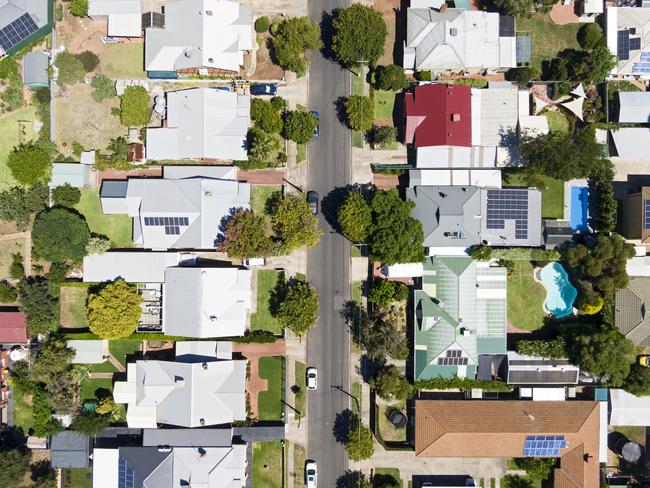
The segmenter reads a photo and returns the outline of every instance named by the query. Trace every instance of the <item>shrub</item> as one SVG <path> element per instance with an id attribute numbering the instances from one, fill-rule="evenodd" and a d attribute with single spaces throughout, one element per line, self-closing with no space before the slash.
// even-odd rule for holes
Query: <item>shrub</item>
<path id="1" fill-rule="evenodd" d="M 0 303 L 14 303 L 17 298 L 17 292 L 15 288 L 11 284 L 5 280 L 0 281 Z"/>
<path id="2" fill-rule="evenodd" d="M 252 127 L 248 132 L 247 137 L 248 157 L 251 162 L 261 162 L 259 167 L 276 166 L 280 164 L 280 155 L 283 154 L 283 146 L 280 137 L 276 134 L 269 133 L 258 127 Z"/>
<path id="3" fill-rule="evenodd" d="M 8 79 L 19 74 L 19 67 L 17 63 L 13 57 L 4 57 L 0 62 L 0 79 Z"/>
<path id="4" fill-rule="evenodd" d="M 91 236 L 86 247 L 86 251 L 87 255 L 99 254 L 103 254 L 111 248 L 111 241 L 103 236 L 97 236 Z"/>
<path id="5" fill-rule="evenodd" d="M 276 96 L 271 99 L 271 104 L 275 110 L 281 112 L 285 111 L 287 107 L 287 103 L 285 99 L 280 96 Z"/>
<path id="6" fill-rule="evenodd" d="M 107 77 L 102 75 L 93 77 L 91 82 L 91 86 L 93 87 L 92 97 L 96 102 L 100 102 L 106 99 L 111 98 L 117 96 L 115 85 L 114 81 Z"/>
<path id="7" fill-rule="evenodd" d="M 382 90 L 386 90 L 399 91 L 403 89 L 406 83 L 406 77 L 404 73 L 404 69 L 400 66 L 393 64 L 386 66 L 378 66 L 375 71 L 375 88 Z"/>
<path id="8" fill-rule="evenodd" d="M 46 279 L 52 284 L 59 284 L 65 281 L 67 275 L 71 268 L 69 264 L 65 263 L 52 263 L 46 275 Z"/>
<path id="9" fill-rule="evenodd" d="M 307 143 L 312 139 L 313 133 L 317 126 L 318 122 L 315 116 L 308 112 L 300 110 L 296 111 L 292 111 L 285 114 L 284 133 L 286 138 L 298 143 Z"/>
<path id="10" fill-rule="evenodd" d="M 371 129 L 374 118 L 374 106 L 371 98 L 363 96 L 351 96 L 344 101 L 344 104 L 348 126 L 353 130 L 365 132 Z"/>
<path id="11" fill-rule="evenodd" d="M 599 43 L 603 37 L 603 32 L 601 27 L 596 23 L 587 23 L 582 25 L 577 34 L 577 38 L 580 45 L 583 49 L 589 50 L 595 48 Z"/>
<path id="12" fill-rule="evenodd" d="M 34 391 L 32 400 L 33 408 L 32 413 L 34 424 L 34 435 L 41 437 L 45 437 L 56 434 L 64 429 L 61 423 L 52 417 L 52 407 L 49 401 L 47 393 L 42 387 L 37 387 Z"/>
<path id="13" fill-rule="evenodd" d="M 82 81 L 84 78 L 86 72 L 82 63 L 77 57 L 67 51 L 63 51 L 56 56 L 54 64 L 58 71 L 58 76 L 57 83 L 60 85 L 73 85 Z"/>
<path id="14" fill-rule="evenodd" d="M 401 400 L 405 400 L 409 398 L 413 395 L 413 387 L 406 377 L 401 373 L 397 367 L 392 364 L 385 368 L 371 380 L 371 387 L 374 388 L 378 395 L 382 398 L 389 401 L 394 399 Z"/>
<path id="15" fill-rule="evenodd" d="M 483 261 L 488 261 L 492 258 L 493 248 L 486 246 L 479 246 L 472 249 L 471 253 L 471 257 L 476 260 Z"/>
<path id="16" fill-rule="evenodd" d="M 79 189 L 72 186 L 68 183 L 64 183 L 66 184 L 57 187 L 52 190 L 52 197 L 55 205 L 68 207 L 72 207 L 80 201 L 81 193 Z"/>
<path id="17" fill-rule="evenodd" d="M 600 296 L 596 295 L 595 299 L 595 303 L 584 302 L 579 299 L 577 305 L 578 309 L 583 313 L 587 315 L 593 315 L 599 312 L 603 307 L 604 303 L 604 299 Z"/>
<path id="18" fill-rule="evenodd" d="M 390 126 L 381 126 L 373 125 L 371 132 L 371 140 L 374 148 L 383 148 L 391 145 L 395 143 L 397 139 L 397 128 Z"/>
<path id="19" fill-rule="evenodd" d="M 388 280 L 378 280 L 373 285 L 368 296 L 368 301 L 375 303 L 382 307 L 388 306 L 395 299 L 396 289 L 396 283 Z"/>
<path id="20" fill-rule="evenodd" d="M 415 75 L 416 79 L 420 81 L 431 81 L 432 77 L 431 72 L 429 71 L 423 70 L 425 71 L 417 71 Z"/>
<path id="21" fill-rule="evenodd" d="M 278 109 L 273 106 L 273 103 L 259 98 L 254 98 L 251 102 L 251 117 L 259 128 L 266 132 L 273 133 L 280 133 L 282 129 L 283 123 L 281 115 Z"/>
<path id="22" fill-rule="evenodd" d="M 96 413 L 92 413 L 80 412 L 73 420 L 70 426 L 71 430 L 83 433 L 90 437 L 98 435 L 106 429 L 110 424 L 111 417 L 108 415 L 100 415 Z"/>
<path id="23" fill-rule="evenodd" d="M 254 26 L 257 33 L 263 33 L 268 31 L 270 26 L 270 22 L 268 17 L 266 16 L 262 16 L 255 20 Z"/>
<path id="24" fill-rule="evenodd" d="M 141 314 L 141 306 L 142 298 L 134 288 L 121 279 L 108 284 L 98 292 L 89 295 L 87 305 L 87 314 L 90 330 L 102 338 L 107 339 L 117 339 L 128 336 L 136 330 Z"/>
<path id="25" fill-rule="evenodd" d="M 36 143 L 30 142 L 31 143 L 22 144 L 14 148 L 8 157 L 7 164 L 17 182 L 24 185 L 34 185 L 48 178 L 51 166 L 50 157 L 48 153 L 39 147 Z"/>
<path id="26" fill-rule="evenodd" d="M 24 106 L 24 101 L 22 87 L 22 83 L 20 77 L 13 78 L 12 76 L 10 84 L 4 91 L 0 96 L 0 98 L 7 106 L 10 111 L 16 110 Z"/>
<path id="27" fill-rule="evenodd" d="M 456 376 L 449 378 L 440 376 L 430 379 L 417 381 L 415 384 L 416 389 L 421 390 L 441 390 L 458 389 L 466 391 L 476 388 L 491 392 L 508 392 L 513 391 L 511 387 L 505 383 L 500 381 L 482 380 L 476 380 L 464 377 L 462 378 Z"/>
<path id="28" fill-rule="evenodd" d="M 71 0 L 68 7 L 71 14 L 75 16 L 82 17 L 87 16 L 88 12 L 88 0 Z"/>
<path id="29" fill-rule="evenodd" d="M 52 332 L 58 328 L 59 316 L 59 305 L 58 300 L 51 295 L 47 281 L 30 279 L 22 282 L 19 291 L 20 310 L 26 315 L 29 335 L 34 336 Z"/>
<path id="30" fill-rule="evenodd" d="M 506 74 L 506 79 L 514 82 L 521 86 L 526 86 L 531 80 L 540 78 L 540 71 L 535 67 L 520 67 L 518 68 L 511 68 Z"/>
<path id="31" fill-rule="evenodd" d="M 566 341 L 561 336 L 554 339 L 536 340 L 524 340 L 517 343 L 516 349 L 519 354 L 530 356 L 535 356 L 553 359 L 564 359 L 568 358 L 568 349 Z"/>
<path id="32" fill-rule="evenodd" d="M 545 262 L 560 260 L 561 254 L 555 250 L 551 250 L 538 248 L 513 247 L 511 248 L 492 248 L 491 253 L 491 257 L 495 259 L 517 261 L 517 260 Z"/>
<path id="33" fill-rule="evenodd" d="M 149 94 L 143 86 L 128 86 L 120 98 L 120 118 L 122 125 L 129 127 L 136 127 L 148 125 L 151 115 L 151 106 Z"/>
<path id="34" fill-rule="evenodd" d="M 12 256 L 12 262 L 10 266 L 9 275 L 13 279 L 21 279 L 25 276 L 25 272 L 24 267 L 22 255 L 19 253 L 13 253 Z"/>
<path id="35" fill-rule="evenodd" d="M 97 55 L 91 51 L 87 50 L 75 55 L 82 64 L 86 72 L 91 72 L 97 67 L 99 63 L 99 59 Z"/>
<path id="36" fill-rule="evenodd" d="M 32 232 L 33 246 L 33 252 L 35 256 L 44 258 L 51 262 L 64 262 L 70 260 L 78 263 L 85 255 L 86 246 L 90 237 L 90 232 L 84 218 L 77 213 L 65 208 L 54 208 L 38 215 L 35 221 Z"/>

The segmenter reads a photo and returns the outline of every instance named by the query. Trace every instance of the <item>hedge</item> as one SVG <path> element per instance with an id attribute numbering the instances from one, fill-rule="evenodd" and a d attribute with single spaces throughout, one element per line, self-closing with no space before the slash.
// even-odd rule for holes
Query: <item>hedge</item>
<path id="1" fill-rule="evenodd" d="M 514 260 L 537 261 L 558 261 L 561 256 L 558 251 L 539 248 L 518 247 L 490 248 L 491 252 L 487 251 L 488 246 L 476 247 L 472 252 L 472 256 L 476 259 L 484 259 L 489 255 L 493 259 Z"/>
<path id="2" fill-rule="evenodd" d="M 419 390 L 441 390 L 458 389 L 467 391 L 476 388 L 491 392 L 511 392 L 512 388 L 505 383 L 500 381 L 480 380 L 475 380 L 467 378 L 461 378 L 457 376 L 450 378 L 439 376 L 438 377 L 426 380 L 420 380 L 415 382 L 415 388 Z"/>
<path id="3" fill-rule="evenodd" d="M 538 340 L 522 340 L 517 343 L 516 349 L 519 354 L 530 356 L 536 356 L 554 359 L 566 359 L 568 356 L 568 350 L 566 342 L 561 336 L 554 339 Z"/>

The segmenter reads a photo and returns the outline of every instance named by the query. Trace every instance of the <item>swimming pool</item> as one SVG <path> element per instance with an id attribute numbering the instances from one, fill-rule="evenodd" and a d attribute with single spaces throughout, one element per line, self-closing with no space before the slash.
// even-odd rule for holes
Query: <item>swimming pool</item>
<path id="1" fill-rule="evenodd" d="M 566 317 L 572 313 L 575 300 L 578 292 L 570 282 L 567 274 L 561 263 L 553 262 L 546 265 L 540 272 L 539 277 L 547 292 L 547 296 L 544 305 L 545 310 L 558 318 Z"/>
<path id="2" fill-rule="evenodd" d="M 571 189 L 570 212 L 570 225 L 573 230 L 580 231 L 588 230 L 588 187 L 584 186 L 572 186 Z"/>

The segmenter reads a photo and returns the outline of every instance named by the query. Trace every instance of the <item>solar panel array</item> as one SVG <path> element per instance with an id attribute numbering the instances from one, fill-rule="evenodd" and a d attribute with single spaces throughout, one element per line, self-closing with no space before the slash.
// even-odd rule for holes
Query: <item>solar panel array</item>
<path id="1" fill-rule="evenodd" d="M 641 49 L 641 39 L 639 38 L 631 38 L 630 41 L 630 50 L 632 51 Z"/>
<path id="2" fill-rule="evenodd" d="M 119 459 L 118 480 L 118 488 L 134 488 L 134 472 L 133 468 L 128 467 L 126 460 L 122 458 Z"/>
<path id="3" fill-rule="evenodd" d="M 486 227 L 489 229 L 504 229 L 505 225 L 505 220 L 515 220 L 515 239 L 526 239 L 528 236 L 528 191 L 524 189 L 507 189 L 505 190 L 488 190 L 487 197 L 487 220 Z"/>
<path id="4" fill-rule="evenodd" d="M 455 365 L 453 366 L 462 365 L 468 365 L 468 357 L 461 357 L 462 351 L 460 350 L 446 350 L 446 356 L 438 359 L 438 365 Z"/>
<path id="5" fill-rule="evenodd" d="M 552 436 L 527 436 L 525 442 L 523 454 L 526 457 L 559 457 L 559 449 L 567 447 L 565 436 L 561 435 Z"/>
<path id="6" fill-rule="evenodd" d="M 618 57 L 622 60 L 629 60 L 630 40 L 629 36 L 630 32 L 629 29 L 626 29 L 617 31 L 617 53 Z"/>
<path id="7" fill-rule="evenodd" d="M 650 200 L 644 200 L 644 228 L 646 229 L 650 229 Z"/>
<path id="8" fill-rule="evenodd" d="M 646 74 L 650 73 L 650 52 L 642 52 L 640 55 L 640 61 L 634 64 L 632 70 L 633 74 Z"/>
<path id="9" fill-rule="evenodd" d="M 38 27 L 28 12 L 21 16 L 0 30 L 0 47 L 7 51 L 25 39 L 38 30 Z"/>
<path id="10" fill-rule="evenodd" d="M 165 226 L 165 235 L 180 235 L 180 226 L 189 226 L 189 219 L 186 217 L 144 217 L 144 226 Z"/>

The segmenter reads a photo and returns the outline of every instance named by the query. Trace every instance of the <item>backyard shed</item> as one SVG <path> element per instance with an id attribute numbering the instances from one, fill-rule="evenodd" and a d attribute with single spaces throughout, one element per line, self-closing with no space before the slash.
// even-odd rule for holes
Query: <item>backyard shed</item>
<path id="1" fill-rule="evenodd" d="M 52 177 L 50 183 L 50 187 L 53 188 L 67 184 L 77 188 L 86 188 L 90 187 L 90 179 L 91 169 L 88 165 L 76 163 L 53 163 L 52 168 Z"/>
<path id="2" fill-rule="evenodd" d="M 72 431 L 63 431 L 51 437 L 50 441 L 51 459 L 51 464 L 53 468 L 85 468 L 89 466 L 90 440 L 86 435 Z"/>
<path id="3" fill-rule="evenodd" d="M 34 88 L 45 87 L 49 86 L 49 75 L 48 71 L 49 63 L 49 55 L 43 52 L 39 52 L 35 53 L 29 53 L 24 56 L 22 60 L 22 75 L 23 85 Z"/>
<path id="4" fill-rule="evenodd" d="M 72 361 L 73 364 L 99 364 L 104 362 L 105 358 L 104 343 L 106 341 L 98 340 L 69 340 L 67 343 L 68 347 L 75 350 L 75 356 Z"/>

